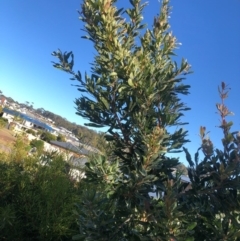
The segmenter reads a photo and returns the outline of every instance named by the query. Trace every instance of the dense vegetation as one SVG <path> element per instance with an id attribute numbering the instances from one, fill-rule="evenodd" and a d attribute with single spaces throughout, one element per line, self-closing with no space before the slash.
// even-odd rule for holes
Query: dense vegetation
<path id="1" fill-rule="evenodd" d="M 3 128 L 7 126 L 8 122 L 8 120 L 4 118 L 0 117 L 0 128 Z"/>
<path id="2" fill-rule="evenodd" d="M 30 145 L 33 149 L 34 147 L 38 153 L 43 153 L 44 149 L 44 142 L 41 140 L 34 139 L 34 141 L 33 139 L 30 143 Z"/>
<path id="3" fill-rule="evenodd" d="M 181 115 L 188 109 L 180 99 L 181 95 L 187 95 L 190 87 L 184 84 L 184 76 L 190 71 L 190 65 L 183 59 L 179 66 L 171 58 L 178 44 L 169 27 L 168 19 L 170 10 L 168 0 L 163 0 L 160 14 L 154 18 L 152 29 L 145 29 L 142 13 L 146 4 L 141 4 L 141 0 L 130 0 L 131 8 L 126 9 L 117 9 L 115 0 L 102 0 L 96 1 L 84 0 L 80 13 L 80 18 L 85 24 L 86 38 L 93 43 L 96 53 L 92 66 L 92 75 L 83 77 L 80 72 L 73 70 L 74 56 L 72 52 L 63 52 L 59 50 L 52 53 L 58 60 L 53 66 L 72 75 L 71 79 L 79 81 L 77 87 L 82 96 L 76 100 L 78 114 L 87 119 L 89 126 L 109 128 L 105 137 L 111 145 L 111 156 L 96 156 L 87 164 L 86 173 L 88 184 L 92 183 L 98 187 L 85 195 L 79 205 L 79 235 L 75 236 L 75 240 L 151 240 L 155 241 L 172 240 L 186 241 L 197 240 L 239 240 L 240 233 L 239 212 L 239 170 L 239 146 L 240 140 L 238 132 L 230 133 L 232 122 L 227 122 L 226 117 L 230 113 L 224 103 L 229 90 L 223 82 L 218 90 L 222 101 L 217 107 L 222 120 L 220 127 L 223 131 L 223 150 L 214 149 L 213 144 L 207 135 L 205 126 L 200 128 L 202 144 L 195 155 L 194 162 L 187 149 L 183 147 L 189 164 L 188 173 L 192 185 L 182 182 L 180 173 L 173 174 L 173 169 L 179 165 L 179 159 L 170 157 L 170 153 L 180 151 L 186 142 L 187 132 L 182 129 Z M 201 162 L 198 154 L 201 149 L 203 156 Z"/>
<path id="4" fill-rule="evenodd" d="M 41 133 L 40 138 L 40 139 L 49 143 L 51 142 L 49 141 L 55 141 L 57 139 L 55 135 L 54 135 L 49 132 L 45 131 Z"/>
<path id="5" fill-rule="evenodd" d="M 75 203 L 79 202 L 81 193 L 80 189 L 80 185 L 72 180 L 69 171 L 69 166 L 61 156 L 54 156 L 43 159 L 40 155 L 34 156 L 27 156 L 24 149 L 24 143 L 20 146 L 14 148 L 12 155 L 8 156 L 1 154 L 0 169 L 1 173 L 0 180 L 0 240 L 17 241 L 30 240 L 71 240 L 72 235 L 76 234 L 78 229 L 74 212 L 75 207 Z"/>
<path id="6" fill-rule="evenodd" d="M 2 117 L 3 113 L 3 109 L 1 105 L 0 106 L 0 128 L 3 128 L 7 126 L 8 120 Z"/>
<path id="7" fill-rule="evenodd" d="M 99 148 L 98 144 L 99 142 L 99 137 L 101 140 L 101 133 L 97 133 L 97 132 L 88 128 L 69 121 L 65 118 L 42 108 L 34 109 L 32 106 L 31 111 L 44 117 L 53 120 L 56 126 L 64 127 L 66 129 L 72 132 L 76 137 L 80 139 L 81 142 L 88 144 L 94 147 L 98 147 Z M 24 103 L 19 103 L 11 98 L 9 97 L 4 96 L 10 104 L 11 103 L 17 103 L 21 106 L 20 107 L 29 109 L 28 105 Z M 0 123 L 1 127 L 4 124 L 0 119 L 1 125 Z M 1 114 L 1 110 L 0 108 L 0 112 Z"/>
<path id="8" fill-rule="evenodd" d="M 78 137 L 82 142 L 87 143 L 95 147 L 97 146 L 97 141 L 99 137 L 99 135 L 97 132 L 83 126 L 79 125 L 78 124 L 69 122 L 68 120 L 60 116 L 49 111 L 42 109 L 44 108 L 40 108 L 35 110 L 36 113 L 40 114 L 44 117 L 53 120 L 56 126 L 60 126 L 65 128 L 70 131 Z"/>
<path id="9" fill-rule="evenodd" d="M 154 27 L 148 31 L 142 23 L 142 12 L 145 6 L 138 0 L 130 0 L 131 8 L 118 10 L 114 4 L 117 0 L 84 0 L 80 14 L 87 33 L 86 38 L 92 41 L 97 52 L 92 67 L 93 74 L 82 79 L 80 72 L 73 70 L 73 53 L 63 53 L 59 50 L 53 53 L 59 60 L 54 66 L 71 74 L 72 78 L 79 81 L 78 88 L 82 96 L 76 100 L 78 114 L 86 118 L 91 126 L 108 128 L 107 133 L 100 138 L 105 148 L 104 155 L 90 156 L 85 167 L 86 179 L 76 182 L 71 174 L 71 166 L 62 157 L 47 153 L 29 156 L 26 141 L 18 138 L 10 155 L 0 154 L 0 240 L 72 240 L 93 241 L 97 240 L 108 241 L 218 241 L 222 240 L 240 241 L 240 182 L 239 178 L 240 172 L 240 132 L 231 132 L 232 122 L 227 122 L 227 116 L 231 113 L 225 104 L 230 88 L 223 82 L 219 88 L 221 103 L 216 105 L 221 121 L 220 129 L 223 133 L 223 149 L 215 149 L 205 127 L 200 127 L 201 145 L 193 157 L 184 146 L 187 141 L 187 132 L 182 129 L 181 115 L 188 109 L 182 102 L 179 96 L 188 94 L 189 86 L 184 84 L 184 75 L 189 72 L 189 65 L 184 59 L 179 66 L 170 59 L 178 45 L 169 28 L 168 19 L 170 10 L 168 0 L 163 1 L 160 15 L 154 18 Z M 181 174 L 186 171 L 177 158 L 172 158 L 170 153 L 184 150 L 188 164 L 187 172 L 191 183 L 182 182 Z M 172 126 L 181 126 L 177 130 Z"/>

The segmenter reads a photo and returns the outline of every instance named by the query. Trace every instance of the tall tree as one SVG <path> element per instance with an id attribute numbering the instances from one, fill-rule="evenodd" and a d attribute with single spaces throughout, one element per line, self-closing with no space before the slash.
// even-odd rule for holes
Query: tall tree
<path id="1" fill-rule="evenodd" d="M 32 101 L 30 107 L 29 105 L 31 111 L 32 110 L 33 110 L 34 101 L 33 103 Z"/>
<path id="2" fill-rule="evenodd" d="M 81 93 L 81 97 L 76 100 L 77 114 L 85 118 L 89 121 L 86 125 L 96 127 L 107 127 L 106 139 L 111 145 L 111 151 L 110 156 L 94 156 L 87 165 L 86 172 L 87 177 L 86 182 L 92 184 L 95 190 L 86 190 L 85 195 L 79 208 L 79 216 L 80 234 L 73 238 L 83 240 L 178 240 L 191 241 L 198 237 L 193 235 L 195 231 L 199 212 L 191 201 L 192 195 L 198 195 L 198 188 L 194 188 L 189 197 L 185 189 L 188 184 L 181 183 L 179 174 L 173 175 L 172 171 L 179 163 L 178 159 L 169 157 L 171 152 L 178 152 L 183 145 L 187 142 L 186 137 L 187 132 L 180 128 L 170 128 L 175 126 L 180 127 L 185 124 L 180 119 L 184 111 L 189 110 L 180 99 L 180 95 L 188 94 L 189 86 L 183 83 L 184 77 L 189 71 L 190 67 L 184 58 L 179 66 L 171 59 L 178 44 L 170 29 L 168 21 L 170 8 L 168 0 L 163 0 L 160 14 L 154 18 L 152 29 L 146 29 L 146 25 L 142 23 L 143 18 L 142 13 L 146 4 L 141 4 L 141 0 L 130 0 L 131 8 L 125 9 L 117 9 L 115 0 L 84 0 L 80 12 L 81 20 L 85 23 L 86 39 L 92 41 L 97 53 L 92 64 L 92 75 L 82 78 L 81 73 L 73 71 L 74 56 L 72 52 L 55 51 L 51 54 L 59 59 L 58 63 L 54 63 L 54 67 L 66 71 L 72 75 L 72 80 L 79 80 L 78 89 Z M 199 200 L 194 200 L 197 204 L 206 199 L 201 189 Z M 188 172 L 193 173 L 194 169 L 192 165 Z M 185 148 L 189 160 L 190 155 Z"/>

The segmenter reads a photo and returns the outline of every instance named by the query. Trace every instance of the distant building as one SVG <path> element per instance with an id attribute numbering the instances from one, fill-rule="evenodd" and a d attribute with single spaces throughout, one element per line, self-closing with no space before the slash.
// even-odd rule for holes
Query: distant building
<path id="1" fill-rule="evenodd" d="M 52 133 L 53 135 L 58 136 L 60 132 L 59 128 L 58 128 L 51 126 L 52 130 L 53 129 Z"/>
<path id="2" fill-rule="evenodd" d="M 86 149 L 87 148 L 77 146 L 72 144 L 73 143 L 68 142 L 52 141 L 50 141 L 51 144 L 55 146 L 56 146 L 62 150 L 68 151 L 72 153 L 76 156 L 78 157 L 83 156 L 90 156 L 88 155 L 95 153 L 91 151 Z"/>
<path id="3" fill-rule="evenodd" d="M 23 130 L 26 129 L 39 129 L 50 132 L 54 132 L 53 131 L 52 127 L 43 122 L 42 122 L 37 119 L 31 117 L 25 114 L 11 109 L 3 108 L 3 117 L 7 119 L 9 123 L 14 121 L 14 118 L 18 117 L 22 119 L 23 120 L 21 124 Z"/>
<path id="4" fill-rule="evenodd" d="M 46 118 L 47 121 L 51 123 L 55 123 L 52 119 L 48 118 Z"/>
<path id="5" fill-rule="evenodd" d="M 88 156 L 94 153 L 88 150 L 83 147 L 76 146 L 71 143 L 67 142 L 51 141 L 50 142 L 50 143 L 54 149 L 59 151 L 60 153 L 65 154 L 66 158 L 67 156 L 68 163 L 72 166 L 70 170 L 70 174 L 72 178 L 78 181 L 82 180 L 81 179 L 86 177 L 85 175 L 85 171 L 83 170 L 85 166 L 85 164 L 88 160 L 87 156 Z"/>
<path id="6" fill-rule="evenodd" d="M 59 131 L 63 134 L 67 135 L 71 135 L 72 133 L 72 132 L 62 127 L 59 127 Z"/>

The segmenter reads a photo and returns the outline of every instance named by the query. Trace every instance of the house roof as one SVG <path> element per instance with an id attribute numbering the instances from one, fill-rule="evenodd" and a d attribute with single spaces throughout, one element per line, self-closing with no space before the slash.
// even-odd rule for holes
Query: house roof
<path id="1" fill-rule="evenodd" d="M 76 167 L 83 168 L 84 168 L 86 162 L 88 162 L 88 159 L 86 157 L 80 158 L 79 158 L 72 156 L 69 161 L 69 163 Z"/>
<path id="2" fill-rule="evenodd" d="M 52 141 L 50 141 L 50 142 L 50 143 L 57 146 L 62 148 L 73 152 L 81 155 L 88 155 L 92 153 L 88 150 L 82 147 L 78 147 L 69 142 Z"/>
<path id="3" fill-rule="evenodd" d="M 181 175 L 181 177 L 180 178 L 182 182 L 190 183 L 191 182 L 189 177 L 185 175 Z"/>
<path id="4" fill-rule="evenodd" d="M 27 115 L 17 111 L 5 108 L 3 108 L 3 112 L 11 115 L 18 116 L 23 119 L 32 123 L 35 125 L 40 127 L 44 129 L 49 131 L 53 131 L 52 127 L 43 122 L 42 122 L 37 119 L 31 117 Z"/>

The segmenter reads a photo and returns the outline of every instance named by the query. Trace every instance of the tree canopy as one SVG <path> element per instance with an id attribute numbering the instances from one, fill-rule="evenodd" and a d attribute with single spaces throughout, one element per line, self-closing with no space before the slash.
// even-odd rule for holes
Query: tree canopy
<path id="1" fill-rule="evenodd" d="M 131 7 L 126 9 L 117 9 L 116 0 L 84 0 L 80 12 L 80 18 L 85 25 L 86 38 L 92 42 L 96 52 L 92 66 L 92 74 L 82 77 L 80 72 L 74 70 L 74 56 L 72 52 L 53 51 L 52 55 L 58 58 L 58 62 L 53 62 L 53 66 L 72 75 L 71 79 L 79 81 L 77 87 L 81 94 L 76 100 L 77 114 L 88 120 L 87 126 L 108 128 L 105 137 L 111 147 L 107 155 L 94 155 L 86 165 L 86 183 L 90 184 L 86 189 L 78 208 L 79 217 L 78 221 L 80 230 L 74 240 L 151 240 L 155 241 L 174 240 L 190 241 L 195 240 L 239 240 L 239 184 L 239 137 L 237 133 L 230 133 L 231 122 L 227 122 L 225 117 L 229 114 L 224 103 L 228 91 L 224 82 L 218 90 L 223 103 L 217 105 L 222 121 L 224 151 L 215 150 L 211 141 L 207 136 L 205 127 L 200 127 L 201 146 L 195 155 L 194 161 L 184 145 L 187 141 L 187 132 L 181 127 L 185 124 L 181 120 L 183 113 L 189 109 L 180 98 L 189 93 L 189 85 L 184 84 L 185 75 L 190 72 L 190 66 L 184 58 L 178 65 L 172 58 L 178 45 L 176 38 L 171 32 L 168 20 L 170 9 L 168 0 L 163 0 L 160 14 L 153 18 L 153 27 L 149 30 L 143 22 L 143 10 L 146 5 L 139 0 L 130 0 Z M 179 165 L 179 159 L 171 157 L 171 153 L 184 149 L 189 164 L 188 171 L 190 183 L 182 182 L 181 173 L 173 174 L 173 169 Z M 204 160 L 199 161 L 199 150 L 203 150 Z"/>

